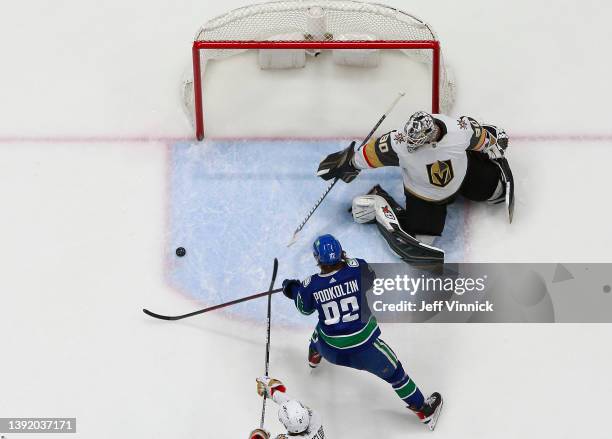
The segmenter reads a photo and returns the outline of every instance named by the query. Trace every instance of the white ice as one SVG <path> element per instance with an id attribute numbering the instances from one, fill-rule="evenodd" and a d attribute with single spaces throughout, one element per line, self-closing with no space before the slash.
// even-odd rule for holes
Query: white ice
<path id="1" fill-rule="evenodd" d="M 235 1 L 216 2 L 31 0 L 4 4 L 0 18 L 2 57 L 0 125 L 0 341 L 0 417 L 77 416 L 79 438 L 241 438 L 258 425 L 260 402 L 254 391 L 254 379 L 263 369 L 264 318 L 245 319 L 220 313 L 175 324 L 153 321 L 140 312 L 143 305 L 159 312 L 183 313 L 215 302 L 216 297 L 193 297 L 176 287 L 173 220 L 182 214 L 173 197 L 173 159 L 180 148 L 190 148 L 198 161 L 223 137 L 360 137 L 401 87 L 410 93 L 386 126 L 391 128 L 413 109 L 426 104 L 427 96 L 418 85 L 427 79 L 425 68 L 404 65 L 398 56 L 387 55 L 384 66 L 403 66 L 356 73 L 313 64 L 298 72 L 260 73 L 248 55 L 211 66 L 205 92 L 210 143 L 189 145 L 194 133 L 180 106 L 179 80 L 188 64 L 192 34 L 205 20 L 244 3 Z M 429 20 L 438 32 L 459 84 L 455 113 L 472 115 L 503 125 L 514 138 L 509 156 L 518 182 L 515 222 L 508 226 L 502 209 L 470 205 L 465 226 L 463 261 L 609 262 L 611 246 L 608 163 L 612 158 L 612 135 L 608 120 L 612 5 L 602 1 L 389 2 Z M 435 434 L 438 438 L 608 437 L 607 396 L 612 391 L 610 325 L 384 325 L 383 334 L 422 389 L 443 391 L 448 400 Z M 295 324 L 288 319 L 273 327 L 271 371 L 285 381 L 291 393 L 322 412 L 330 438 L 404 437 L 430 434 L 408 414 L 385 384 L 366 374 L 327 365 L 310 374 L 303 358 L 311 327 L 295 313 Z M 306 241 L 280 258 L 286 274 L 308 274 L 312 269 Z M 223 268 L 229 298 L 252 292 L 244 265 Z M 241 248 L 264 279 L 272 262 L 228 234 L 228 248 Z M 245 173 L 255 163 L 275 166 L 274 157 L 252 157 L 235 145 L 234 165 L 244 158 Z M 221 274 L 213 259 L 199 267 L 202 277 Z M 191 264 L 199 249 L 190 247 L 182 263 Z M 275 431 L 280 428 L 271 409 L 266 423 Z M 281 297 L 274 298 L 274 308 L 288 311 Z M 293 228 L 278 231 L 279 240 L 289 238 Z M 303 258 L 303 267 L 282 263 Z M 268 203 L 278 216 L 289 214 Z M 251 196 L 244 202 L 260 207 Z"/>

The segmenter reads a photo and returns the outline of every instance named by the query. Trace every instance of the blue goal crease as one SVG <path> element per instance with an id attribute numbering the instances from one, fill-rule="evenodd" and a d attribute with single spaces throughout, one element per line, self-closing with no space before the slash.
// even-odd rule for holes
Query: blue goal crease
<path id="1" fill-rule="evenodd" d="M 376 226 L 355 224 L 349 211 L 353 197 L 367 192 L 374 184 L 380 184 L 402 204 L 404 200 L 399 168 L 388 168 L 365 172 L 349 185 L 339 182 L 300 233 L 299 240 L 291 247 L 286 247 L 295 229 L 328 184 L 314 175 L 321 157 L 346 146 L 338 141 L 233 141 L 179 142 L 171 146 L 170 158 L 169 246 L 165 255 L 172 260 L 169 276 L 172 284 L 196 299 L 211 305 L 265 290 L 268 286 L 274 257 L 279 257 L 278 286 L 284 278 L 303 278 L 317 271 L 311 248 L 314 239 L 321 234 L 330 233 L 337 237 L 349 255 L 373 262 L 399 262 L 379 233 Z M 447 262 L 463 261 L 465 243 L 464 237 L 465 213 L 462 201 L 450 205 L 444 233 L 434 244 L 445 249 Z M 275 322 L 290 326 L 312 325 L 315 317 L 303 318 L 298 315 L 291 301 L 276 298 L 274 302 Z M 238 304 L 226 310 L 229 317 L 263 320 L 266 312 L 264 300 Z M 181 259 L 174 254 L 177 247 L 185 247 L 187 254 Z"/>

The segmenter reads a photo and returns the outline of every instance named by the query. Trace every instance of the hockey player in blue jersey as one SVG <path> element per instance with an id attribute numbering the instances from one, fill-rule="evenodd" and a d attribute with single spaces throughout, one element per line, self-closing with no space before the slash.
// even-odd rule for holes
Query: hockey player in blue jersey
<path id="1" fill-rule="evenodd" d="M 321 272 L 310 276 L 302 282 L 292 279 L 283 280 L 283 294 L 293 300 L 297 308 L 302 314 L 309 315 L 317 311 L 319 321 L 310 341 L 309 352 L 309 363 L 311 367 L 317 367 L 322 357 L 334 364 L 367 371 L 374 374 L 389 383 L 402 401 L 433 431 L 442 406 L 442 396 L 436 392 L 426 399 L 415 383 L 407 374 L 394 352 L 380 337 L 381 331 L 362 293 L 370 288 L 376 275 L 364 259 L 348 259 L 339 242 L 332 235 L 322 235 L 313 244 L 314 255 Z"/>

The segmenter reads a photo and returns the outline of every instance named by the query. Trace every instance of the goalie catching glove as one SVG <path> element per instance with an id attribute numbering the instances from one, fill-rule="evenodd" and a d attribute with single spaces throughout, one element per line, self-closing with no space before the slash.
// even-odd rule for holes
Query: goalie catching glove
<path id="1" fill-rule="evenodd" d="M 343 150 L 328 155 L 320 164 L 318 168 L 317 175 L 327 181 L 338 178 L 343 180 L 345 183 L 349 183 L 356 178 L 360 171 L 353 164 L 354 151 L 356 143 L 354 140 L 350 146 Z"/>

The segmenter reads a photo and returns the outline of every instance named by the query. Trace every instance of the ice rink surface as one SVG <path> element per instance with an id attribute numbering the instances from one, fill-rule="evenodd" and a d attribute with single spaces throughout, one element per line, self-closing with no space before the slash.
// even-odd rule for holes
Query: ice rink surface
<path id="1" fill-rule="evenodd" d="M 343 243 L 347 252 L 357 257 L 380 262 L 397 262 L 397 258 L 381 237 L 377 227 L 356 224 L 348 211 L 353 197 L 367 192 L 376 182 L 385 186 L 399 198 L 403 196 L 399 169 L 385 169 L 376 174 L 366 173 L 352 185 L 341 183 L 334 189 L 292 246 L 287 248 L 294 229 L 328 183 L 313 177 L 315 170 L 311 169 L 324 156 L 343 147 L 341 142 L 265 141 L 246 142 L 212 141 L 204 144 L 178 144 L 172 148 L 171 234 L 168 257 L 173 263 L 170 271 L 173 285 L 198 299 L 212 303 L 229 300 L 235 297 L 237 287 L 241 291 L 260 291 L 268 282 L 273 257 L 280 258 L 279 278 L 304 278 L 316 269 L 311 249 L 312 241 L 321 234 L 332 233 Z M 463 261 L 465 213 L 462 203 L 457 203 L 450 211 L 445 235 L 435 243 L 449 249 L 447 261 Z M 254 303 L 245 303 L 228 310 L 232 314 L 258 320 L 266 313 L 265 300 Z M 283 301 L 275 311 L 275 322 L 286 325 L 296 325 L 296 315 L 293 302 Z M 189 257 L 179 259 L 171 255 L 179 245 L 187 249 Z M 270 169 L 268 157 L 273 157 L 275 164 Z M 240 266 L 240 276 L 227 275 L 236 271 Z M 201 269 L 214 264 L 215 270 Z M 312 328 L 312 319 L 308 319 L 308 325 Z M 248 170 L 243 166 L 250 163 Z"/>
<path id="2" fill-rule="evenodd" d="M 208 139 L 198 145 L 180 103 L 179 82 L 188 65 L 192 35 L 203 22 L 244 2 L 95 1 L 30 1 L 5 5 L 0 21 L 3 56 L 0 117 L 0 243 L 0 417 L 77 416 L 79 433 L 65 437 L 100 438 L 242 438 L 258 424 L 261 402 L 254 392 L 254 378 L 262 373 L 265 331 L 262 301 L 174 324 L 150 320 L 140 308 L 178 314 L 266 288 L 273 256 L 280 257 L 280 276 L 303 277 L 314 269 L 308 243 L 321 230 L 339 234 L 351 254 L 386 261 L 393 258 L 372 227 L 353 224 L 347 212 L 351 197 L 379 182 L 399 196 L 394 170 L 362 174 L 354 184 L 337 187 L 292 249 L 283 245 L 325 185 L 312 176 L 320 156 L 366 134 L 399 88 L 409 94 L 381 130 L 395 128 L 412 110 L 427 105 L 427 70 L 387 53 L 380 68 L 366 72 L 332 68 L 325 60 L 296 72 L 260 73 L 252 53 L 209 66 L 205 86 Z M 608 119 L 612 62 L 601 55 L 610 49 L 612 6 L 602 1 L 486 2 L 388 2 L 422 17 L 436 28 L 457 81 L 458 95 L 453 111 L 503 125 L 512 137 L 509 157 L 518 184 L 515 223 L 508 225 L 502 208 L 455 203 L 444 235 L 438 242 L 454 261 L 610 262 L 609 195 L 612 133 Z M 447 399 L 435 436 L 441 438 L 607 438 L 612 328 L 608 325 L 393 325 L 382 325 L 383 336 L 424 391 L 441 391 Z M 313 320 L 304 319 L 280 296 L 274 296 L 271 372 L 285 381 L 290 393 L 321 412 L 329 438 L 413 437 L 431 435 L 398 402 L 387 385 L 366 374 L 325 365 L 310 373 L 304 358 Z M 266 423 L 275 434 L 281 426 L 270 409 Z M 188 248 L 185 259 L 173 256 L 177 245 Z"/>

